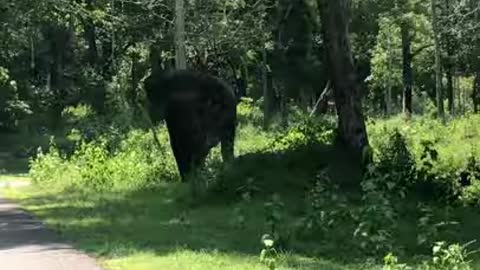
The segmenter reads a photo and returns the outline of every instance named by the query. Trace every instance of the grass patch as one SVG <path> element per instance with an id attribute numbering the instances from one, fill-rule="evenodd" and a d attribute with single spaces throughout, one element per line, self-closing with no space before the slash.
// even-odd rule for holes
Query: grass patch
<path id="1" fill-rule="evenodd" d="M 265 217 L 264 199 L 256 199 L 244 205 L 245 227 L 239 228 L 237 223 L 238 213 L 234 211 L 236 204 L 202 204 L 192 208 L 183 200 L 186 193 L 185 186 L 173 183 L 167 183 L 155 190 L 135 193 L 106 193 L 102 194 L 62 193 L 54 192 L 34 186 L 21 188 L 12 188 L 5 190 L 7 196 L 20 202 L 23 207 L 41 219 L 51 228 L 60 233 L 63 238 L 74 243 L 76 247 L 94 255 L 109 269 L 263 269 L 267 268 L 259 262 L 258 255 L 261 249 L 260 236 L 269 230 Z M 377 254 L 375 262 L 357 246 L 352 236 L 355 225 L 347 220 L 336 223 L 337 228 L 330 228 L 327 234 L 321 231 L 313 232 L 288 241 L 288 252 L 281 253 L 278 262 L 278 269 L 340 269 L 344 270 L 379 269 L 382 264 L 381 260 L 382 254 Z M 450 209 L 439 206 L 435 209 L 434 217 L 440 221 L 446 218 L 458 221 L 460 226 L 441 230 L 430 239 L 440 239 L 464 243 L 473 239 L 479 239 L 480 214 L 465 208 Z M 430 252 L 429 248 L 419 248 L 416 244 L 417 229 L 416 218 L 419 214 L 415 204 L 402 206 L 400 230 L 394 238 L 394 244 L 403 248 L 402 260 L 415 264 L 421 260 L 416 255 L 425 255 Z M 285 205 L 284 222 L 279 223 L 279 232 L 289 235 L 289 228 L 295 227 L 295 223 L 303 216 L 298 198 L 284 198 Z M 348 201 L 345 207 L 349 209 L 359 208 L 353 201 Z M 327 199 L 322 206 L 326 211 L 334 201 Z M 329 209 L 334 209 L 338 206 L 332 205 Z M 340 193 L 331 195 L 342 196 Z"/>

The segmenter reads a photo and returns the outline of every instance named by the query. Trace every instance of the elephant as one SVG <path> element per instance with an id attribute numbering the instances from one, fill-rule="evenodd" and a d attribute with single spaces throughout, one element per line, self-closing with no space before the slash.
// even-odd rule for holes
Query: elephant
<path id="1" fill-rule="evenodd" d="M 172 70 L 153 73 L 145 80 L 144 89 L 145 87 L 148 114 L 154 124 L 164 119 L 168 130 L 171 146 L 182 182 L 186 182 L 189 174 L 203 165 L 211 149 L 220 143 L 222 159 L 225 162 L 234 158 L 234 145 L 237 122 L 237 100 L 233 90 L 222 80 L 215 76 L 192 70 Z"/>

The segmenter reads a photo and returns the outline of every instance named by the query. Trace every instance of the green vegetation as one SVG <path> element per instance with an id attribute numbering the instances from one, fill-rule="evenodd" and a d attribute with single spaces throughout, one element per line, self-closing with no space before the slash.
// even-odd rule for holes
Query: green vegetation
<path id="1" fill-rule="evenodd" d="M 127 133 L 114 152 L 108 149 L 111 136 L 81 143 L 72 154 L 66 155 L 53 142 L 48 151 L 31 160 L 30 174 L 34 185 L 26 188 L 9 188 L 6 192 L 77 246 L 99 257 L 109 269 L 156 269 L 165 267 L 171 269 L 267 269 L 258 256 L 262 248 L 261 236 L 269 233 L 273 238 L 277 252 L 274 269 L 376 269 L 383 264 L 383 257 L 392 252 L 386 259 L 386 269 L 405 269 L 394 263 L 396 256 L 411 266 L 428 264 L 429 269 L 451 269 L 433 261 L 432 249 L 437 241 L 445 241 L 449 244 L 466 243 L 479 238 L 480 215 L 474 210 L 480 202 L 478 183 L 464 188 L 459 185 L 461 172 L 479 170 L 479 164 L 471 164 L 470 155 L 477 155 L 480 128 L 472 124 L 480 120 L 475 114 L 451 120 L 446 126 L 426 118 L 416 118 L 407 123 L 400 118 L 370 122 L 368 128 L 376 159 L 363 179 L 360 189 L 353 185 L 361 174 L 345 164 L 349 155 L 331 144 L 334 123 L 320 119 L 301 121 L 287 130 L 264 132 L 246 121 L 239 128 L 237 160 L 230 164 L 222 165 L 218 147 L 214 149 L 200 178 L 209 185 L 202 199 L 194 201 L 189 197 L 188 187 L 178 183 L 176 168 L 169 148 L 158 149 L 149 132 L 136 130 Z M 455 260 L 475 260 L 463 269 L 471 269 L 480 262 L 474 254 Z M 162 145 L 168 145 L 165 128 L 160 126 L 157 130 Z M 466 247 L 469 251 L 478 249 L 479 245 L 475 242 Z M 445 248 L 445 252 L 462 252 Z M 447 132 L 456 136 L 441 136 Z"/>

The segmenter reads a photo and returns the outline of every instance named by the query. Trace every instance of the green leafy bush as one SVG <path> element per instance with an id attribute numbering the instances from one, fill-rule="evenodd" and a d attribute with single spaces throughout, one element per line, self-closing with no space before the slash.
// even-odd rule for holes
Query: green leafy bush
<path id="1" fill-rule="evenodd" d="M 431 260 L 425 260 L 415 268 L 404 263 L 400 263 L 397 257 L 391 253 L 388 253 L 384 258 L 384 263 L 383 270 L 410 270 L 414 269 L 425 270 L 472 270 L 474 269 L 468 257 L 474 252 L 469 252 L 466 248 L 470 243 L 463 245 L 456 243 L 448 245 L 446 242 L 441 241 L 435 243 L 432 249 L 432 255 Z"/>
<path id="2" fill-rule="evenodd" d="M 362 190 L 362 198 L 361 196 L 362 205 L 359 209 L 352 211 L 352 215 L 357 225 L 353 235 L 358 241 L 358 243 L 363 250 L 368 253 L 372 252 L 376 253 L 393 249 L 393 234 L 397 225 L 398 214 L 394 206 L 394 200 L 398 192 L 396 185 L 388 180 L 388 175 L 383 174 L 376 168 L 374 164 L 370 164 L 364 179 L 361 184 Z"/>
<path id="3" fill-rule="evenodd" d="M 108 149 L 108 137 L 103 136 L 90 142 L 82 141 L 71 156 L 67 157 L 61 155 L 57 146 L 53 142 L 50 146 L 48 153 L 40 153 L 37 158 L 31 161 L 31 173 L 34 180 L 37 184 L 63 188 L 72 187 L 77 189 L 94 190 L 98 191 L 103 190 L 127 189 L 132 190 L 151 187 L 161 182 L 175 180 L 177 176 L 175 162 L 169 149 L 168 136 L 165 127 L 161 127 L 158 131 L 162 144 L 161 148 L 154 142 L 151 133 L 138 130 L 130 131 L 114 152 Z"/>
<path id="4" fill-rule="evenodd" d="M 370 122 L 368 126 L 368 131 L 371 144 L 375 152 L 376 161 L 383 165 L 384 173 L 394 174 L 396 178 L 402 178 L 402 181 L 409 180 L 420 194 L 444 202 L 455 202 L 460 199 L 475 203 L 475 193 L 477 181 L 473 180 L 470 185 L 463 187 L 459 184 L 466 172 L 469 177 L 476 175 L 467 168 L 471 158 L 480 156 L 479 147 L 480 127 L 476 124 L 480 119 L 479 115 L 466 115 L 461 117 L 450 119 L 445 125 L 441 121 L 425 117 L 417 117 L 407 122 L 399 117 L 384 121 Z M 410 167 L 415 168 L 413 176 Z"/>
<path id="5" fill-rule="evenodd" d="M 256 125 L 261 125 L 261 124 L 263 120 L 263 113 L 260 106 L 253 101 L 253 99 L 245 97 L 242 97 L 238 105 L 237 106 L 237 110 L 238 120 L 240 124 L 244 124 L 248 123 Z"/>
<path id="6" fill-rule="evenodd" d="M 285 133 L 281 133 L 274 138 L 270 146 L 271 151 L 278 152 L 301 149 L 307 146 L 311 146 L 317 144 L 327 144 L 332 142 L 334 136 L 335 122 L 328 118 L 320 119 L 305 117 L 304 119 L 291 127 Z"/>

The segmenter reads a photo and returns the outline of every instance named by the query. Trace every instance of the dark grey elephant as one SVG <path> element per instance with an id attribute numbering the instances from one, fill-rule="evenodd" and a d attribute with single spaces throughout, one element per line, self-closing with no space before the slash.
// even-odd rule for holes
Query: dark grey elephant
<path id="1" fill-rule="evenodd" d="M 225 82 L 213 76 L 195 71 L 188 70 L 184 71 L 177 71 L 159 72 L 148 77 L 145 82 L 148 112 L 154 124 L 165 118 L 172 148 L 182 181 L 186 181 L 186 176 L 193 170 L 202 166 L 212 147 L 221 143 L 222 160 L 226 161 L 234 158 L 234 144 L 237 121 L 237 100 L 233 91 Z"/>

